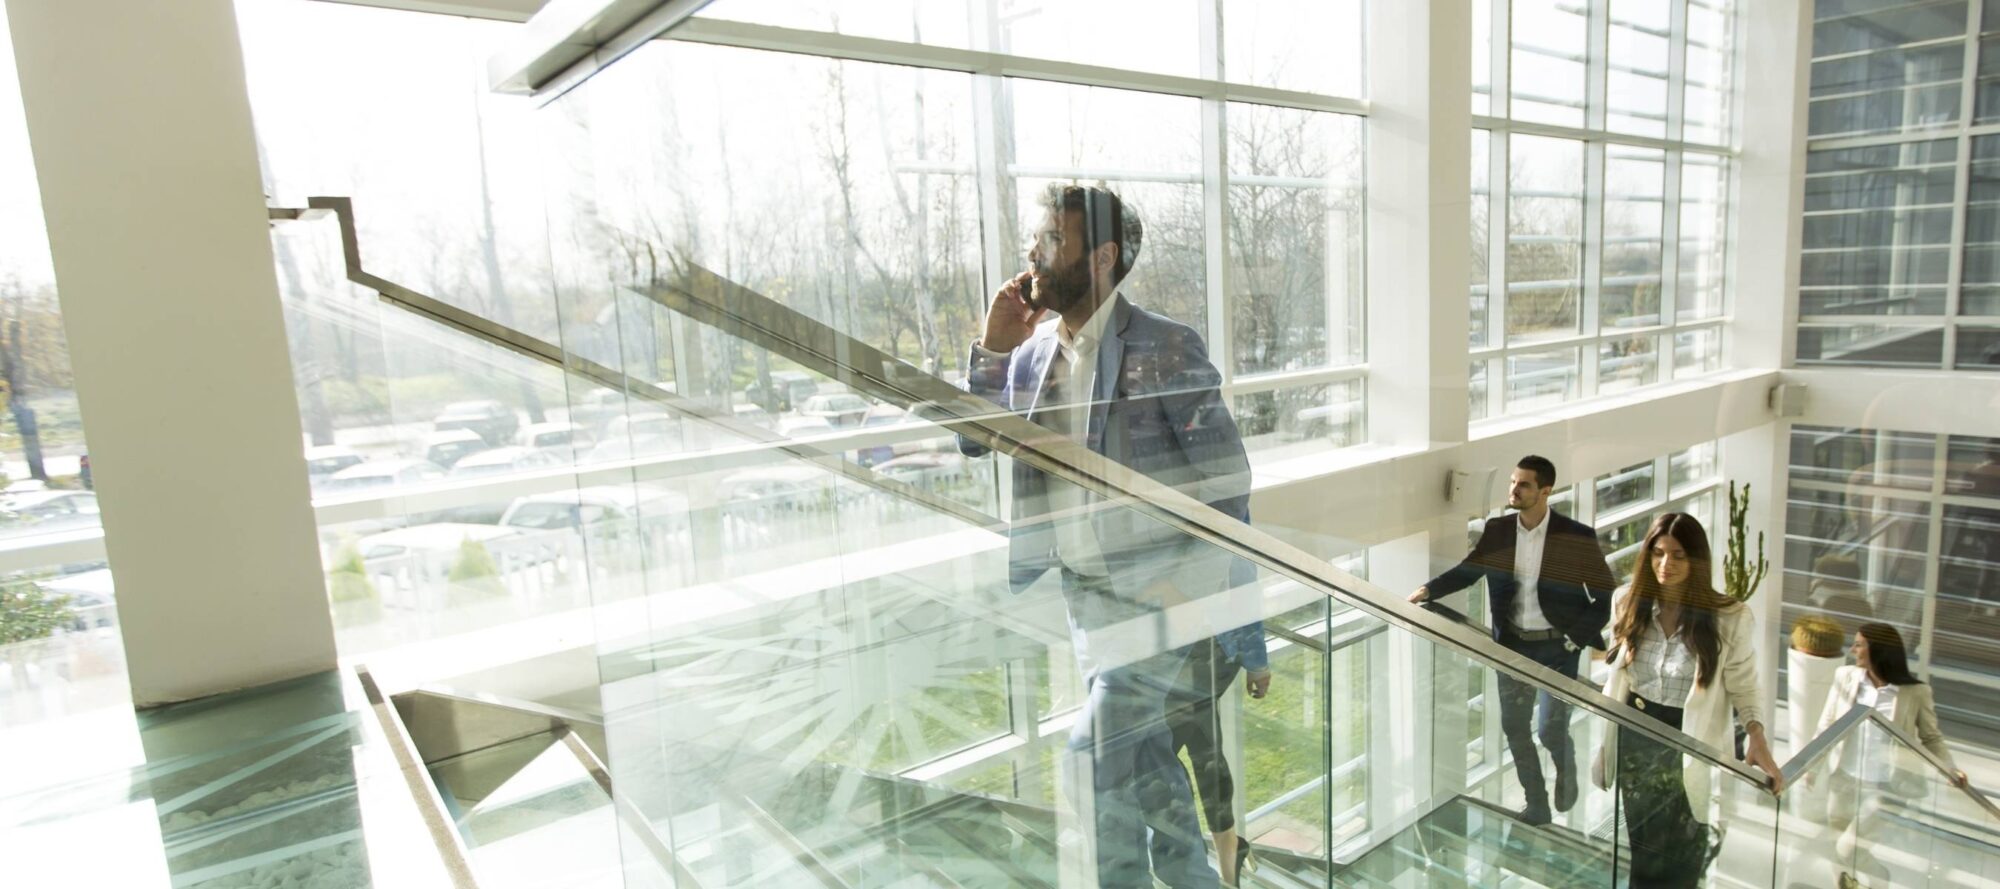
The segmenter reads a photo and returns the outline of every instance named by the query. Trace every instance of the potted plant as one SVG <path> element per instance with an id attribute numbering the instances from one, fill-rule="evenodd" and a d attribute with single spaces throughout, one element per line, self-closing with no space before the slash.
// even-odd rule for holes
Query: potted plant
<path id="1" fill-rule="evenodd" d="M 1757 549 L 1754 565 L 1747 557 L 1746 535 L 1747 516 L 1751 486 L 1747 483 L 1742 486 L 1740 494 L 1737 486 L 1732 480 L 1728 490 L 1728 530 L 1723 568 L 1724 594 L 1738 601 L 1747 602 L 1755 593 L 1768 571 L 1768 563 L 1764 557 L 1765 535 L 1760 531 L 1757 536 Z"/>

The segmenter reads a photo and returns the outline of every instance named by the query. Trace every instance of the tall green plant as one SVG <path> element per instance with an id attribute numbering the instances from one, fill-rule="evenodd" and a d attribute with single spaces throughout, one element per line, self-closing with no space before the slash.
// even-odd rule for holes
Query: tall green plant
<path id="1" fill-rule="evenodd" d="M 1724 593 L 1734 599 L 1747 602 L 1755 593 L 1768 571 L 1768 563 L 1764 557 L 1765 535 L 1760 531 L 1757 536 L 1757 550 L 1754 564 L 1747 558 L 1746 529 L 1751 486 L 1747 483 L 1742 486 L 1740 494 L 1737 485 L 1732 481 L 1729 486 L 1728 496 L 1729 502 L 1727 548 L 1724 561 Z"/>

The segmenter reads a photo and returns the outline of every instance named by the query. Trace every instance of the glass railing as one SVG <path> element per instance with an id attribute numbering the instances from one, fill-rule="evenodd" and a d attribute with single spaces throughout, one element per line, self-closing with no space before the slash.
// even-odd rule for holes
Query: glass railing
<path id="1" fill-rule="evenodd" d="M 559 359 L 577 392 L 614 391 L 681 424 L 679 444 L 593 470 L 592 487 L 627 488 L 639 522 L 671 522 L 683 543 L 663 548 L 643 534 L 587 535 L 582 543 L 615 799 L 657 829 L 667 853 L 703 885 L 882 885 L 943 875 L 965 884 L 1060 885 L 1064 874 L 1161 866 L 1162 855 L 1194 872 L 1218 866 L 1205 835 L 1232 823 L 1264 881 L 1448 879 L 1477 886 L 1506 875 L 1551 885 L 1623 880 L 1664 830 L 1699 856 L 1682 863 L 1759 885 L 1772 867 L 1775 802 L 1745 767 L 1497 647 L 1475 628 L 1425 612 L 1204 502 L 1224 472 L 1170 486 L 1066 440 L 708 271 L 681 262 L 675 275 L 629 293 L 727 352 L 763 349 L 821 387 L 838 386 L 898 415 L 890 430 L 784 432 L 731 424 L 713 396 L 684 398 L 630 368 L 565 353 Z M 1478 716 L 1504 687 L 1546 691 L 1571 705 L 1568 764 L 1541 767 L 1563 810 L 1548 825 L 1523 822 L 1520 774 Z M 999 478 L 1022 484 L 1023 474 L 1080 489 L 1073 513 L 1036 518 L 1011 501 L 1013 535 L 1089 533 L 1103 582 L 1047 571 L 1032 585 L 1009 553 Z M 573 806 L 538 822 L 511 803 L 475 808 L 461 826 L 484 861 L 492 819 L 537 826 L 502 838 L 582 830 L 605 810 L 576 774 L 534 776 L 528 797 Z M 552 364 L 553 346 L 375 279 L 366 281 L 396 305 Z M 1262 628 L 1274 681 L 1266 699 L 1246 698 L 1231 668 Z M 1177 739 L 1194 769 L 1175 764 L 1092 784 L 1099 762 L 1125 770 Z M 1685 757 L 1714 790 L 1695 804 L 1666 777 Z M 659 867 L 658 851 L 620 843 L 627 870 Z M 1180 841 L 1164 854 L 1119 828 L 1122 821 Z M 1236 791 L 1226 798 L 1193 789 L 1227 772 Z M 1620 839 L 1619 824 L 1641 823 L 1641 852 Z"/>
<path id="2" fill-rule="evenodd" d="M 444 887 L 469 885 L 453 879 L 456 852 L 433 843 L 424 810 L 392 751 L 391 733 L 350 680 L 323 675 L 139 714 L 140 750 L 129 751 L 135 765 L 35 787 L 35 762 L 13 763 L 15 791 L 0 799 L 0 853 L 8 886 L 236 887 L 298 885 L 369 887 Z"/>
<path id="3" fill-rule="evenodd" d="M 1793 789 L 1785 795 L 1779 833 L 1780 851 L 1775 885 L 1886 886 L 1983 886 L 2000 879 L 2000 810 L 1979 790 L 1959 783 L 1956 769 L 1936 753 L 1912 742 L 1873 709 L 1859 705 L 1800 750 L 1784 771 Z"/>

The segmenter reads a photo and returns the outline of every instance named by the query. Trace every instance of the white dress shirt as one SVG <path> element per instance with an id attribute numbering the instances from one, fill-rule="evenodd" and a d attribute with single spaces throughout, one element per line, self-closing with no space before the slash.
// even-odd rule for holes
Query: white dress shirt
<path id="1" fill-rule="evenodd" d="M 1514 570 L 1518 583 L 1511 620 L 1517 629 L 1529 631 L 1546 631 L 1554 628 L 1545 616 L 1539 600 L 1538 584 L 1549 528 L 1553 518 L 1553 514 L 1545 516 L 1533 530 L 1518 525 L 1514 555 Z M 1517 526 L 1520 520 L 1517 513 Z"/>
<path id="2" fill-rule="evenodd" d="M 1642 630 L 1635 644 L 1635 651 L 1630 667 L 1632 693 L 1649 701 L 1677 708 L 1684 705 L 1697 680 L 1698 661 L 1685 639 L 1685 625 L 1678 627 L 1675 634 L 1668 636 L 1664 631 L 1656 611 Z"/>
<path id="3" fill-rule="evenodd" d="M 1850 741 L 1843 746 L 1841 769 L 1845 774 L 1876 782 L 1886 782 L 1891 777 L 1896 756 L 1892 756 L 1886 733 L 1864 732 L 1862 736 L 1881 740 L 1873 744 Z M 1876 687 L 1871 680 L 1863 676 L 1854 703 L 1873 708 L 1887 720 L 1893 721 L 1899 688 L 1894 683 Z M 1864 751 L 1863 747 L 1872 747 L 1873 751 Z"/>

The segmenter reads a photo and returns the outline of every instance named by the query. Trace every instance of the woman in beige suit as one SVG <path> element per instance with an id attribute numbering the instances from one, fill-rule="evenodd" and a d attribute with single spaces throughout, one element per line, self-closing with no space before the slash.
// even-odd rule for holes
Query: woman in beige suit
<path id="1" fill-rule="evenodd" d="M 1818 724 L 1821 733 L 1858 703 L 1875 709 L 1907 735 L 1913 737 L 1952 770 L 1954 783 L 1964 787 L 1968 776 L 1955 765 L 1939 728 L 1931 688 L 1914 677 L 1909 671 L 1905 646 L 1899 633 L 1889 625 L 1873 622 L 1860 627 L 1850 648 L 1856 664 L 1839 668 Z M 1864 848 L 1856 859 L 1858 840 L 1867 833 L 1877 799 L 1884 793 L 1909 796 L 1919 792 L 1896 794 L 1899 787 L 1922 788 L 1921 780 L 1910 780 L 1911 765 L 1896 757 L 1862 750 L 1863 744 L 1843 743 L 1833 756 L 1837 765 L 1828 799 L 1828 824 L 1840 833 L 1836 846 L 1839 861 L 1855 861 L 1857 866 L 1883 875 L 1887 872 Z M 1843 870 L 1838 875 L 1840 886 L 1856 885 L 1854 878 Z M 1861 801 L 1864 788 L 1879 791 L 1869 793 L 1865 803 Z"/>

